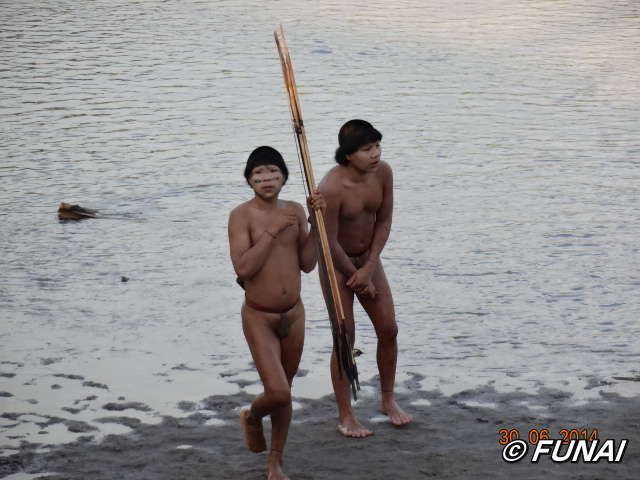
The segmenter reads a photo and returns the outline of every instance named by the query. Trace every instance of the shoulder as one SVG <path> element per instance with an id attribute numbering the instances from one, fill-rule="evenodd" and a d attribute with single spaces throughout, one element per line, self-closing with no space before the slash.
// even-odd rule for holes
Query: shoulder
<path id="1" fill-rule="evenodd" d="M 234 223 L 238 222 L 247 217 L 249 210 L 249 203 L 248 201 L 239 205 L 232 209 L 229 215 L 229 223 L 234 222 Z"/>
<path id="2" fill-rule="evenodd" d="M 285 208 L 289 208 L 291 209 L 299 216 L 305 217 L 305 211 L 303 206 L 299 203 L 295 201 L 292 201 L 282 200 L 282 206 Z"/>
<path id="3" fill-rule="evenodd" d="M 382 175 L 386 177 L 388 176 L 392 176 L 393 174 L 391 166 L 386 162 L 384 161 L 380 161 L 380 164 L 379 171 Z"/>
<path id="4" fill-rule="evenodd" d="M 334 195 L 339 194 L 342 189 L 342 179 L 343 181 L 342 167 L 336 166 L 327 172 L 318 186 L 318 188 L 323 195 Z"/>
<path id="5" fill-rule="evenodd" d="M 393 174 L 391 166 L 385 161 L 381 161 L 379 167 L 377 171 L 377 176 L 383 183 L 387 184 L 393 181 Z"/>

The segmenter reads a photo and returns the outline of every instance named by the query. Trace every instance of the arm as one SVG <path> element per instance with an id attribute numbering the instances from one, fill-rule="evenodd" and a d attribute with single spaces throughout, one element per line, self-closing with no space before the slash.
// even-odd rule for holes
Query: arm
<path id="1" fill-rule="evenodd" d="M 382 164 L 383 198 L 382 204 L 376 213 L 376 221 L 372 240 L 367 261 L 363 267 L 371 269 L 371 273 L 374 271 L 379 261 L 380 254 L 385 246 L 390 234 L 392 221 L 393 199 L 393 176 L 391 168 L 387 163 Z"/>
<path id="2" fill-rule="evenodd" d="M 320 184 L 320 192 L 324 197 L 326 204 L 326 211 L 324 217 L 325 225 L 334 267 L 342 273 L 348 278 L 357 271 L 352 262 L 341 246 L 338 241 L 339 218 L 340 206 L 340 191 L 334 187 Z"/>
<path id="3" fill-rule="evenodd" d="M 296 213 L 298 218 L 299 228 L 299 251 L 299 261 L 301 270 L 307 273 L 311 272 L 315 267 L 317 260 L 317 254 L 315 242 L 313 236 L 313 232 L 309 232 L 307 228 L 307 222 L 303 208 L 298 204 L 296 204 Z"/>
<path id="4" fill-rule="evenodd" d="M 299 232 L 300 232 L 299 243 L 299 254 L 301 269 L 306 273 L 312 271 L 316 264 L 318 255 L 316 238 L 315 238 L 317 226 L 315 220 L 315 210 L 326 211 L 326 204 L 321 194 L 317 190 L 308 197 L 307 201 L 308 209 L 310 214 L 309 218 L 311 223 L 311 231 L 307 233 L 306 219 L 304 217 L 305 213 L 301 206 L 298 205 L 301 216 L 301 222 Z"/>
<path id="5" fill-rule="evenodd" d="M 251 244 L 248 222 L 237 207 L 231 213 L 229 218 L 228 229 L 230 249 L 230 254 L 234 269 L 239 279 L 243 281 L 251 279 L 263 266 L 273 246 L 273 242 L 281 230 L 271 227 L 263 232 L 253 246 Z"/>

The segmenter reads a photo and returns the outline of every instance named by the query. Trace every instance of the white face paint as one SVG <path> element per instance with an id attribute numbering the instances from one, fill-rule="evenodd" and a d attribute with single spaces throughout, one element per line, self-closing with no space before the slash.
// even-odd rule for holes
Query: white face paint
<path id="1" fill-rule="evenodd" d="M 261 184 L 270 182 L 274 184 L 283 180 L 283 175 L 279 167 L 272 165 L 265 165 L 253 168 L 250 179 L 251 183 L 257 186 Z"/>
<path id="2" fill-rule="evenodd" d="M 265 182 L 280 180 L 282 179 L 282 174 L 280 173 L 273 174 L 269 173 L 265 174 L 253 174 L 252 179 L 253 183 L 258 184 Z"/>
<path id="3" fill-rule="evenodd" d="M 269 199 L 277 198 L 285 182 L 284 175 L 278 166 L 269 164 L 270 165 L 262 165 L 254 168 L 250 177 L 250 184 L 252 188 L 257 196 L 266 200 Z"/>

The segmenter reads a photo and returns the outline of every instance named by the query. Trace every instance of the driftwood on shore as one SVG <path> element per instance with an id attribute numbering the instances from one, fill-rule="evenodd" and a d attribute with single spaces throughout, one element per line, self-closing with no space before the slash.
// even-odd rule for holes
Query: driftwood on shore
<path id="1" fill-rule="evenodd" d="M 74 205 L 67 203 L 63 202 L 59 204 L 58 213 L 58 218 L 62 220 L 80 220 L 88 218 L 97 218 L 97 211 L 85 208 L 78 205 Z"/>

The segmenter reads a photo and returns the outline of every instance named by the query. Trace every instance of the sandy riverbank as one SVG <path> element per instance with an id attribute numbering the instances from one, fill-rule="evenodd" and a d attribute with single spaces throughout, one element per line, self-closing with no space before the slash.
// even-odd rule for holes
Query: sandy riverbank
<path id="1" fill-rule="evenodd" d="M 633 479 L 640 468 L 640 399 L 603 394 L 601 400 L 579 405 L 571 401 L 571 395 L 559 391 L 543 389 L 536 394 L 498 393 L 490 387 L 465 392 L 449 397 L 433 392 L 422 392 L 409 381 L 400 399 L 415 416 L 414 424 L 402 429 L 393 428 L 377 410 L 378 401 L 370 384 L 356 407 L 360 417 L 375 430 L 375 436 L 364 440 L 347 440 L 336 434 L 334 405 L 331 397 L 314 400 L 297 399 L 285 460 L 285 470 L 293 480 L 348 478 L 357 480 L 442 478 L 446 479 L 531 478 Z M 71 444 L 47 447 L 25 442 L 18 453 L 0 458 L 0 475 L 18 479 L 21 473 L 49 473 L 47 479 L 115 479 L 148 480 L 205 479 L 240 479 L 255 480 L 264 478 L 265 454 L 253 454 L 244 449 L 237 419 L 239 407 L 249 403 L 251 396 L 243 392 L 235 395 L 209 397 L 202 402 L 209 411 L 216 413 L 214 422 L 199 411 L 183 418 L 165 417 L 160 424 L 148 425 L 127 416 L 126 408 L 117 422 L 134 430 L 127 435 L 108 435 L 98 444 L 88 435 Z M 502 460 L 498 432 L 503 428 L 519 430 L 524 437 L 532 429 L 548 428 L 554 438 L 562 428 L 598 429 L 600 438 L 630 439 L 622 464 L 552 464 L 546 457 L 538 464 L 530 463 L 531 451 L 520 463 L 508 464 Z M 40 478 L 29 475 L 21 478 Z"/>

